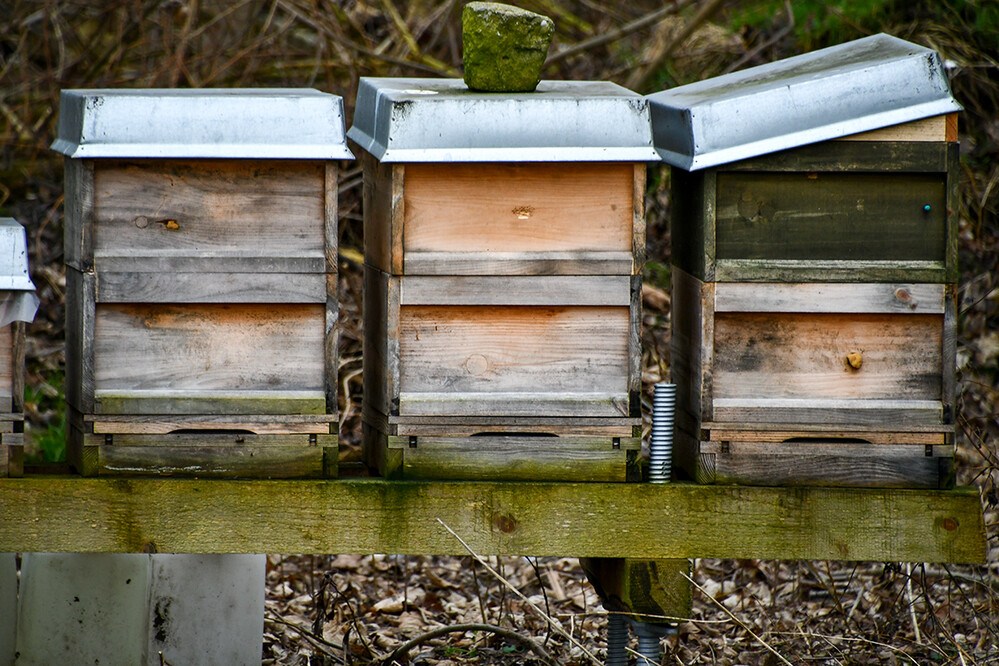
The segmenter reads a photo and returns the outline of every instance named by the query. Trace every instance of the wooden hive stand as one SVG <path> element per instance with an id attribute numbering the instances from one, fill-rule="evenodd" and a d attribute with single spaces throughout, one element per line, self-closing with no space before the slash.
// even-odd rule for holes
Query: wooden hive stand
<path id="1" fill-rule="evenodd" d="M 645 163 L 651 153 L 647 109 L 640 97 L 611 84 L 542 83 L 536 93 L 502 95 L 470 93 L 459 80 L 362 79 L 351 137 L 364 147 L 365 325 L 364 374 L 364 446 L 371 466 L 391 478 L 622 481 L 635 477 L 640 440 L 640 284 L 645 242 L 644 205 Z M 592 145 L 597 128 L 614 121 L 615 114 L 624 116 L 614 149 Z M 376 124 L 375 109 L 393 120 Z M 489 125 L 492 135 L 477 130 Z"/>
<path id="2" fill-rule="evenodd" d="M 717 152 L 680 159 L 675 151 L 660 150 L 685 167 L 672 169 L 672 378 L 677 385 L 677 463 L 694 479 L 703 483 L 786 484 L 940 488 L 953 484 L 957 249 L 957 117 L 946 79 L 924 64 L 938 55 L 884 34 L 745 72 L 652 95 L 653 117 L 661 113 L 657 145 L 672 144 L 666 118 L 706 113 L 691 92 L 713 100 L 716 110 L 727 102 L 750 118 L 770 116 L 744 133 L 760 140 L 752 145 L 693 139 L 686 145 L 713 145 Z M 862 131 L 871 118 L 915 118 Z M 785 127 L 799 128 L 799 136 L 760 136 Z M 793 107 L 781 104 L 787 94 L 799 102 Z"/>
<path id="3" fill-rule="evenodd" d="M 109 91 L 63 92 L 58 150 L 66 154 L 67 380 L 69 458 L 80 473 L 271 477 L 335 477 L 337 462 L 337 159 L 351 157 L 344 143 L 341 98 L 309 90 Z M 144 126 L 151 136 L 132 136 L 136 125 Z"/>

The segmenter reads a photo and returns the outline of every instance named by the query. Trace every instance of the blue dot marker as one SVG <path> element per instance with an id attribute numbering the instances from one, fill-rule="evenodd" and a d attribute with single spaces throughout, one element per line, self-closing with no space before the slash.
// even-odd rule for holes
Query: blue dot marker
<path id="1" fill-rule="evenodd" d="M 931 209 L 931 205 L 927 204 L 925 205 L 924 205 L 923 209 L 925 212 L 929 212 Z"/>

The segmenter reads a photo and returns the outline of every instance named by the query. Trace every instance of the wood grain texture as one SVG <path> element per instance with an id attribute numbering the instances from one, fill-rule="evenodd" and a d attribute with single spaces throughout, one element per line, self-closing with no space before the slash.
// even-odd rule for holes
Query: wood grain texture
<path id="1" fill-rule="evenodd" d="M 284 304 L 327 303 L 326 276 L 322 273 L 307 274 L 299 273 L 284 274 L 278 273 L 156 273 L 143 271 L 134 273 L 114 272 L 100 272 L 97 276 L 97 295 L 101 303 L 276 303 Z"/>
<path id="2" fill-rule="evenodd" d="M 18 353 L 14 348 L 14 344 L 17 337 L 15 329 L 20 322 L 13 322 L 5 326 L 0 327 L 0 411 L 5 412 L 23 411 L 23 387 L 24 383 L 23 374 L 23 339 L 21 343 L 22 348 Z M 15 385 L 20 387 L 22 396 L 17 402 L 20 406 L 20 410 L 15 410 L 14 406 L 15 400 Z M 22 359 L 20 369 L 16 361 L 18 355 Z M 22 376 L 20 379 L 16 378 L 19 371 Z M 22 339 L 23 337 L 23 323 L 22 325 Z"/>
<path id="3" fill-rule="evenodd" d="M 940 284 L 866 283 L 741 283 L 734 282 L 715 284 L 715 312 L 860 313 L 943 314 L 945 305 L 945 286 Z"/>
<path id="4" fill-rule="evenodd" d="M 64 260 L 67 265 L 79 271 L 87 271 L 92 269 L 94 260 L 93 234 L 94 226 L 94 160 L 75 159 L 65 158 L 64 163 L 64 187 L 65 197 L 64 208 L 65 212 L 64 225 Z"/>
<path id="5" fill-rule="evenodd" d="M 773 447 L 751 451 L 710 453 L 714 457 L 713 482 L 721 484 L 735 483 L 749 485 L 793 485 L 896 488 L 945 488 L 951 480 L 952 455 L 926 456 L 922 454 L 922 447 L 905 447 L 919 450 L 907 452 L 886 451 L 886 447 L 869 447 L 877 451 L 863 455 L 854 447 L 843 446 L 841 450 L 810 450 L 802 448 L 780 451 Z"/>
<path id="6" fill-rule="evenodd" d="M 630 396 L 626 393 L 607 393 L 591 391 L 515 392 L 408 392 L 402 391 L 399 400 L 399 413 L 405 415 L 434 415 L 475 417 L 505 415 L 509 417 L 527 417 L 531 419 L 541 416 L 582 417 L 605 416 L 610 418 L 630 415 Z"/>
<path id="7" fill-rule="evenodd" d="M 84 273 L 67 266 L 66 272 L 66 400 L 68 405 L 83 413 L 91 413 L 94 409 L 94 342 L 96 311 L 96 285 L 94 273 Z"/>
<path id="8" fill-rule="evenodd" d="M 631 163 L 429 163 L 407 165 L 405 177 L 405 218 L 404 251 L 443 251 L 480 253 L 546 251 L 632 251 L 635 169 Z"/>
<path id="9" fill-rule="evenodd" d="M 647 174 L 648 165 L 642 163 L 633 164 L 632 217 L 632 246 L 631 251 L 634 258 L 633 275 L 642 275 L 643 270 L 646 259 L 646 234 L 645 201 Z"/>
<path id="10" fill-rule="evenodd" d="M 817 260 L 944 261 L 946 250 L 946 174 L 782 173 L 725 172 L 718 174 L 717 255 L 719 259 Z"/>
<path id="11" fill-rule="evenodd" d="M 855 171 L 875 173 L 943 173 L 947 171 L 947 158 L 948 144 L 944 142 L 882 141 L 856 142 L 846 141 L 826 141 L 727 164 L 719 168 L 719 172 L 737 171 L 778 172 L 826 172 Z"/>
<path id="12" fill-rule="evenodd" d="M 425 251 L 406 251 L 405 269 L 408 276 L 426 275 L 620 275 L 633 273 L 637 264 L 631 252 L 607 251 L 559 251 L 474 253 Z"/>
<path id="13" fill-rule="evenodd" d="M 156 476 L 189 476 L 203 478 L 248 478 L 261 479 L 322 478 L 324 448 L 310 445 L 278 446 L 243 444 L 238 446 L 127 446 L 98 446 L 97 475 Z"/>
<path id="14" fill-rule="evenodd" d="M 339 234 L 338 211 L 338 170 L 336 162 L 329 161 L 324 164 L 324 236 L 325 272 L 325 312 L 323 352 L 325 385 L 326 409 L 328 414 L 338 415 L 339 407 L 338 399 L 339 355 L 339 263 L 338 252 Z"/>
<path id="15" fill-rule="evenodd" d="M 845 425 L 876 428 L 896 423 L 900 430 L 912 426 L 943 424 L 943 415 L 940 400 L 880 400 L 820 398 L 816 399 L 796 398 L 716 398 L 713 402 L 714 419 L 721 422 L 803 424 L 807 423 L 824 424 L 833 429 L 837 429 Z"/>
<path id="16" fill-rule="evenodd" d="M 477 437 L 417 437 L 416 447 L 410 446 L 411 438 L 388 436 L 387 447 L 402 451 L 401 479 L 526 481 L 626 482 L 630 458 L 634 466 L 634 453 L 641 441 L 634 438 L 620 440 L 618 449 L 613 448 L 613 438 L 542 437 L 481 436 Z"/>
<path id="17" fill-rule="evenodd" d="M 325 163 L 318 161 L 283 160 L 273 161 L 245 160 L 136 160 L 132 161 L 101 161 L 95 169 L 95 213 L 94 250 L 96 254 L 140 254 L 168 249 L 195 256 L 204 251 L 226 250 L 244 256 L 279 256 L 309 253 L 322 258 L 324 253 Z M 204 272 L 211 272 L 210 261 L 207 257 Z"/>
<path id="18" fill-rule="evenodd" d="M 687 414 L 696 420 L 711 418 L 710 388 L 705 382 L 710 380 L 711 359 L 714 350 L 713 337 L 713 305 L 711 283 L 703 283 L 675 265 L 671 274 L 671 381 L 677 385 L 676 409 L 679 415 Z"/>
<path id="19" fill-rule="evenodd" d="M 948 129 L 952 121 L 956 123 L 957 113 L 934 116 L 865 132 L 843 136 L 837 141 L 900 141 L 937 142 L 950 141 Z"/>
<path id="20" fill-rule="evenodd" d="M 321 390 L 291 390 L 287 389 L 237 390 L 212 389 L 202 390 L 183 388 L 133 389 L 118 391 L 96 391 L 94 414 L 99 415 L 157 415 L 169 418 L 178 415 L 244 415 L 253 416 L 263 414 L 322 414 L 325 410 L 325 393 Z"/>
<path id="21" fill-rule="evenodd" d="M 712 371 L 714 399 L 771 398 L 866 400 L 941 400 L 941 350 L 943 321 L 940 315 L 900 315 L 767 313 L 718 313 L 715 318 L 714 361 Z M 854 370 L 845 359 L 853 352 L 862 353 L 862 366 Z"/>
<path id="22" fill-rule="evenodd" d="M 325 317 L 324 305 L 119 305 L 104 304 L 97 309 L 94 376 L 98 392 L 126 394 L 130 391 L 153 390 L 230 391 L 250 390 L 271 391 L 325 391 L 323 333 Z"/>
<path id="23" fill-rule="evenodd" d="M 390 435 L 411 436 L 464 436 L 511 433 L 521 435 L 529 434 L 540 435 L 598 437 L 635 437 L 641 435 L 641 419 L 628 417 L 519 417 L 513 420 L 508 416 L 481 416 L 477 417 L 457 416 L 446 417 L 438 416 L 388 416 L 369 409 L 364 410 L 364 420 L 374 425 L 381 431 Z"/>
<path id="24" fill-rule="evenodd" d="M 88 431 L 98 434 L 130 434 L 163 435 L 180 431 L 244 431 L 256 434 L 289 434 L 293 433 L 328 434 L 338 421 L 336 415 L 328 414 L 292 414 L 241 416 L 225 415 L 180 415 L 169 417 L 163 415 L 149 416 L 126 415 L 122 416 L 84 415 L 84 422 L 89 424 Z"/>
<path id="25" fill-rule="evenodd" d="M 108 435 L 104 434 L 85 434 L 85 445 L 132 449 L 151 448 L 171 449 L 175 448 L 204 449 L 245 449 L 252 451 L 274 447 L 310 447 L 336 446 L 338 436 L 328 433 L 311 435 L 298 433 L 266 434 L 261 435 L 232 430 L 228 432 L 174 432 L 164 435 L 159 434 L 153 435 L 128 433 Z M 223 451 L 211 455 L 224 455 Z M 160 455 L 155 452 L 149 455 Z"/>
<path id="26" fill-rule="evenodd" d="M 831 260 L 749 259 L 717 259 L 711 269 L 714 279 L 720 282 L 743 281 L 768 282 L 802 282 L 806 281 L 832 283 L 841 282 L 853 283 L 876 282 L 940 283 L 949 282 L 948 274 L 950 270 L 944 261 Z"/>
<path id="27" fill-rule="evenodd" d="M 960 147 L 956 142 L 948 144 L 947 157 L 947 177 L 946 200 L 947 211 L 946 224 L 946 281 L 951 284 L 956 283 L 961 279 L 958 264 L 959 213 L 961 202 L 959 187 L 961 166 L 960 155 Z"/>
<path id="28" fill-rule="evenodd" d="M 399 377 L 399 280 L 391 279 L 383 271 L 366 264 L 364 268 L 364 334 L 362 362 L 363 366 L 363 401 L 365 408 L 369 407 L 383 414 L 398 413 Z"/>
<path id="29" fill-rule="evenodd" d="M 24 411 L 26 372 L 25 362 L 26 358 L 26 323 L 18 321 L 9 325 L 12 339 L 11 378 L 11 388 L 12 392 L 11 405 L 11 410 L 20 419 Z M 0 345 L 4 344 L 0 340 Z"/>
<path id="30" fill-rule="evenodd" d="M 467 402 L 467 394 L 478 394 L 479 399 L 489 400 L 489 394 L 525 393 L 557 401 L 560 394 L 590 392 L 627 395 L 629 388 L 629 308 L 594 307 L 554 308 L 526 307 L 491 308 L 487 307 L 405 306 L 400 312 L 400 395 L 416 398 L 416 394 L 434 394 Z M 487 407 L 480 414 L 503 414 Z M 557 416 L 539 411 L 537 415 Z"/>
<path id="31" fill-rule="evenodd" d="M 749 487 L 639 484 L 337 481 L 229 481 L 166 479 L 91 479 L 51 478 L 0 479 L 0 542 L 10 551 L 53 552 L 141 552 L 151 546 L 162 552 L 226 553 L 241 552 L 467 554 L 464 548 L 438 521 L 443 521 L 481 555 L 668 558 L 698 557 L 984 563 L 986 554 L 982 510 L 978 489 L 932 490 Z"/>
<path id="32" fill-rule="evenodd" d="M 877 431 L 855 426 L 833 429 L 824 424 L 818 425 L 810 424 L 791 429 L 784 424 L 746 424 L 740 428 L 722 425 L 701 424 L 701 440 L 717 442 L 726 441 L 783 443 L 793 439 L 805 446 L 819 440 L 854 442 L 863 441 L 873 446 L 906 444 L 942 446 L 953 440 L 953 427 L 937 426 L 914 431 Z"/>
<path id="33" fill-rule="evenodd" d="M 483 306 L 491 305 L 514 306 L 588 306 L 629 305 L 631 301 L 631 279 L 629 275 L 609 276 L 407 276 L 400 279 L 400 305 L 454 305 Z"/>

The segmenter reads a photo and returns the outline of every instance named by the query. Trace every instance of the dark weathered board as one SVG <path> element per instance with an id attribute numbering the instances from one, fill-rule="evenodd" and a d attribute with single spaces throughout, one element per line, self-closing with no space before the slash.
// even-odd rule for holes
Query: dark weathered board
<path id="1" fill-rule="evenodd" d="M 825 282 L 879 281 L 944 282 L 956 280 L 956 221 L 953 194 L 956 183 L 957 145 L 943 141 L 857 141 L 826 142 L 692 173 L 675 169 L 672 178 L 673 207 L 671 233 L 674 264 L 704 281 Z"/>
<path id="2" fill-rule="evenodd" d="M 590 582 L 600 593 L 604 607 L 611 612 L 627 613 L 635 620 L 659 624 L 679 622 L 690 617 L 692 608 L 691 562 L 687 559 L 594 558 L 593 558 L 581 558 L 580 563 Z"/>
<path id="3" fill-rule="evenodd" d="M 241 552 L 468 554 L 446 525 L 480 555 L 664 558 L 694 557 L 984 563 L 987 554 L 979 489 L 937 490 L 742 487 L 683 484 L 636 484 L 361 481 L 234 481 L 167 479 L 93 479 L 44 477 L 0 480 L 0 544 L 10 552 L 150 552 L 234 553 Z"/>

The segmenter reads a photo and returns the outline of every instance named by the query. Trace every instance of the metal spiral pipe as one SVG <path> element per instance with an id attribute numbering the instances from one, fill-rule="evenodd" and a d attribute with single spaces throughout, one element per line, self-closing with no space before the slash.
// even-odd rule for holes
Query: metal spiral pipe
<path id="1" fill-rule="evenodd" d="M 654 388 L 651 440 L 650 445 L 650 461 L 649 482 L 654 483 L 668 483 L 671 477 L 673 438 L 675 416 L 676 394 L 677 384 L 663 383 L 657 383 Z"/>
<path id="2" fill-rule="evenodd" d="M 606 666 L 627 666 L 628 661 L 627 656 L 627 648 L 629 637 L 629 631 L 628 622 L 624 615 L 616 613 L 612 613 L 608 616 L 607 633 L 607 651 Z"/>

